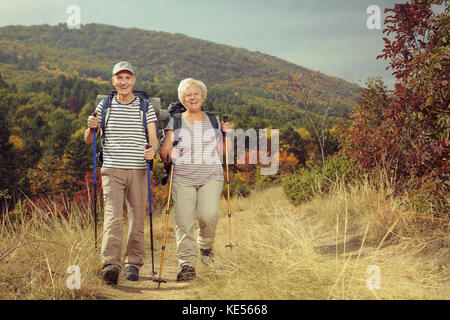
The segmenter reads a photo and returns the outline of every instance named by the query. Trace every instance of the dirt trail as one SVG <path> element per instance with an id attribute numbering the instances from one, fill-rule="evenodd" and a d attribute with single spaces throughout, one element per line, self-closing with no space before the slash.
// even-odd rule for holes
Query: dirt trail
<path id="1" fill-rule="evenodd" d="M 167 248 L 165 254 L 162 278 L 167 283 L 162 283 L 158 289 L 158 283 L 153 281 L 153 277 L 151 275 L 152 269 L 151 256 L 150 252 L 146 252 L 145 262 L 140 271 L 140 279 L 136 282 L 125 280 L 123 276 L 123 270 L 120 274 L 118 284 L 114 286 L 105 286 L 104 294 L 106 299 L 119 300 L 161 300 L 188 299 L 189 288 L 192 284 L 185 282 L 177 282 L 176 277 L 179 269 L 175 251 L 175 246 L 171 244 Z M 159 278 L 160 257 L 161 252 L 159 247 L 155 252 L 155 272 L 159 273 L 154 278 Z"/>
<path id="2" fill-rule="evenodd" d="M 169 217 L 166 246 L 162 276 L 166 283 L 162 283 L 158 289 L 158 282 L 153 281 L 152 272 L 152 263 L 149 239 L 150 239 L 149 221 L 147 216 L 145 223 L 145 252 L 144 263 L 139 272 L 140 279 L 136 282 L 125 280 L 123 276 L 124 271 L 121 272 L 117 285 L 102 285 L 102 296 L 104 299 L 117 300 L 176 300 L 197 299 L 199 295 L 194 292 L 198 287 L 197 278 L 190 282 L 176 282 L 177 274 L 180 270 L 176 253 L 176 245 L 173 212 L 172 208 Z M 164 221 L 164 213 L 159 214 L 154 214 L 153 219 L 154 247 L 154 269 L 157 274 L 155 278 L 159 278 L 159 274 Z M 219 210 L 220 214 L 215 242 L 215 246 L 222 246 L 224 241 L 228 241 L 228 224 L 226 215 L 227 209 L 227 201 L 221 198 Z M 208 271 L 209 268 L 201 263 L 199 255 L 196 270 L 198 276 Z M 124 230 L 128 230 L 127 221 L 124 224 Z M 198 220 L 196 222 L 195 228 L 198 228 Z M 215 299 L 212 295 L 208 299 Z"/>
<path id="3" fill-rule="evenodd" d="M 125 280 L 122 271 L 119 277 L 118 286 L 103 285 L 103 298 L 114 300 L 175 300 L 196 299 L 198 287 L 197 279 L 191 282 L 177 282 L 176 277 L 179 270 L 178 261 L 176 255 L 176 242 L 174 238 L 174 230 L 173 211 L 170 212 L 168 235 L 165 254 L 162 279 L 167 280 L 158 287 L 158 283 L 153 281 L 150 245 L 146 243 L 144 264 L 140 271 L 140 281 L 134 282 Z M 335 264 L 335 236 L 332 229 L 328 233 L 323 232 L 323 222 L 307 212 L 302 213 L 304 223 L 313 234 L 320 235 L 315 240 L 320 252 L 329 258 L 331 264 Z M 232 200 L 232 208 L 237 211 L 234 217 L 235 236 L 238 236 L 239 218 L 248 210 L 262 210 L 260 201 L 261 195 L 255 194 L 244 200 Z M 156 278 L 158 278 L 160 264 L 163 215 L 154 217 L 155 248 L 154 253 Z M 220 206 L 221 215 L 218 224 L 216 246 L 222 246 L 228 239 L 227 219 L 225 215 L 226 209 L 226 200 L 222 198 Z M 286 205 L 291 211 L 291 206 L 280 187 L 262 194 L 262 197 L 270 196 L 276 198 L 279 205 Z M 197 275 L 201 276 L 204 272 L 208 272 L 207 268 L 198 261 L 197 268 Z M 221 254 L 228 253 L 228 248 L 225 252 L 221 250 L 215 254 L 217 259 L 222 258 Z M 146 219 L 146 233 L 145 238 L 147 242 L 149 238 L 148 221 Z M 359 247 L 348 244 L 347 252 L 358 249 Z M 201 298 L 214 299 L 213 295 Z M 126 225 L 123 230 L 128 230 Z"/>

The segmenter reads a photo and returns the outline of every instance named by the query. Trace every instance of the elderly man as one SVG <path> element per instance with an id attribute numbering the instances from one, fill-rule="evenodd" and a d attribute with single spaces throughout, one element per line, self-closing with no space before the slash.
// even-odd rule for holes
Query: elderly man
<path id="1" fill-rule="evenodd" d="M 148 141 L 147 141 L 140 113 L 140 97 L 134 94 L 132 89 L 136 82 L 135 72 L 131 64 L 122 60 L 113 67 L 112 83 L 116 92 L 111 101 L 109 116 L 104 127 L 103 152 L 103 165 L 101 171 L 104 199 L 104 224 L 101 250 L 102 270 L 103 279 L 109 284 L 117 284 L 119 274 L 122 267 L 123 217 L 123 200 L 125 196 L 128 207 L 127 211 L 129 227 L 125 255 L 125 279 L 132 281 L 137 281 L 139 277 L 139 269 L 144 263 L 144 221 L 148 188 L 146 177 L 146 160 L 152 160 L 159 146 L 156 131 L 156 116 L 153 106 L 149 104 L 147 115 Z M 93 130 L 99 133 L 102 115 L 103 101 L 98 104 L 94 114 L 87 119 L 88 128 L 85 132 L 85 143 L 93 143 Z M 150 143 L 151 148 L 145 149 L 146 143 Z"/>

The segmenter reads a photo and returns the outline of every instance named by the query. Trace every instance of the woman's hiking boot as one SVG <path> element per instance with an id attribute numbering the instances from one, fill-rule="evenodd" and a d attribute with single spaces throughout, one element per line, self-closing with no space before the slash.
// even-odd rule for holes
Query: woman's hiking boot
<path id="1" fill-rule="evenodd" d="M 196 275 L 195 268 L 190 266 L 185 266 L 187 265 L 183 266 L 182 266 L 181 270 L 177 275 L 177 281 L 189 281 L 194 279 Z"/>
<path id="2" fill-rule="evenodd" d="M 214 262 L 214 255 L 212 251 L 212 249 L 200 249 L 201 257 L 201 261 L 202 263 L 207 265 Z"/>

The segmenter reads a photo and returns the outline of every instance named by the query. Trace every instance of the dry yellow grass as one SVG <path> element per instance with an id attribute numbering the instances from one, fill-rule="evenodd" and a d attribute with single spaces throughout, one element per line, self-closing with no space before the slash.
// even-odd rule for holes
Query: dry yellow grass
<path id="1" fill-rule="evenodd" d="M 390 190 L 364 183 L 346 188 L 338 186 L 327 196 L 317 196 L 311 201 L 295 207 L 288 202 L 281 188 L 277 187 L 253 194 L 247 199 L 232 199 L 232 218 L 233 250 L 223 246 L 229 243 L 226 200 L 222 200 L 215 248 L 215 263 L 209 266 L 198 265 L 196 279 L 189 283 L 175 283 L 177 268 L 172 212 L 171 216 L 163 278 L 170 280 L 159 289 L 148 275 L 151 269 L 148 218 L 146 222 L 146 263 L 141 273 L 141 281 L 134 283 L 119 279 L 119 287 L 102 286 L 99 277 L 99 254 L 93 250 L 93 233 L 92 220 L 80 209 L 70 221 L 36 216 L 32 221 L 24 221 L 14 229 L 7 225 L 2 226 L 0 244 L 0 298 L 5 299 L 245 299 L 441 299 L 450 299 L 450 249 L 449 222 L 443 220 L 430 222 L 431 216 L 412 211 L 400 210 L 401 199 L 387 199 Z M 154 214 L 155 270 L 159 269 L 160 251 L 164 218 L 162 214 Z M 80 290 L 69 290 L 66 285 L 68 265 L 79 265 L 83 284 Z M 22 246 L 8 253 L 9 249 Z"/>
<path id="2" fill-rule="evenodd" d="M 222 222 L 218 234 L 216 263 L 211 267 L 202 269 L 194 291 L 196 299 L 216 298 L 221 299 L 450 299 L 450 272 L 448 268 L 450 260 L 448 221 L 436 221 L 428 226 L 423 224 L 431 217 L 424 214 L 399 209 L 399 199 L 386 199 L 390 191 L 379 186 L 375 189 L 368 181 L 348 188 L 338 186 L 327 196 L 319 197 L 298 207 L 289 205 L 280 187 L 272 189 L 233 202 L 233 226 L 236 245 L 232 252 L 222 246 L 227 240 L 226 223 Z M 221 211 L 227 212 L 224 206 Z"/>
<path id="3" fill-rule="evenodd" d="M 101 289 L 98 271 L 100 267 L 98 253 L 94 249 L 94 236 L 93 221 L 84 208 L 80 210 L 74 209 L 71 214 L 71 219 L 59 218 L 53 213 L 48 214 L 36 209 L 32 217 L 24 217 L 19 214 L 15 221 L 5 220 L 0 227 L 0 299 L 89 299 L 101 297 Z M 80 271 L 80 281 L 83 285 L 77 290 L 68 290 L 67 279 L 75 273 L 69 266 L 78 266 Z"/>

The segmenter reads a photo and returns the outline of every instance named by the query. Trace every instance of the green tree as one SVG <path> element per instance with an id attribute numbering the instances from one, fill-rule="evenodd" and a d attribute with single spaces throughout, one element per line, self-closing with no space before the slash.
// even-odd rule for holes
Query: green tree
<path id="1" fill-rule="evenodd" d="M 10 124 L 7 117 L 2 116 L 0 119 L 0 151 L 1 149 L 0 158 L 0 198 L 3 195 L 1 194 L 12 193 L 14 189 L 15 177 L 14 178 L 13 158 L 14 156 L 12 152 L 14 146 L 9 142 L 10 132 Z M 7 114 L 7 106 L 0 103 L 0 114 L 4 115 Z"/>
<path id="2" fill-rule="evenodd" d="M 22 98 L 25 104 L 18 107 L 14 114 L 14 126 L 17 126 L 19 130 L 18 134 L 20 135 L 23 141 L 23 149 L 21 153 L 18 157 L 20 159 L 19 166 L 20 175 L 23 177 L 27 169 L 35 166 L 42 156 L 44 151 L 44 143 L 49 132 L 49 129 L 47 120 L 48 116 L 54 108 L 51 102 L 52 98 L 43 92 L 38 94 L 33 94 L 19 95 L 19 103 Z"/>
<path id="3" fill-rule="evenodd" d="M 45 147 L 45 153 L 60 158 L 64 155 L 67 146 L 71 139 L 71 134 L 73 130 L 72 126 L 72 122 L 75 118 L 75 115 L 69 111 L 61 108 L 57 108 L 50 113 L 48 117 L 48 121 L 49 133 L 46 138 L 44 143 Z"/>
<path id="4" fill-rule="evenodd" d="M 93 148 L 92 144 L 88 146 L 84 141 L 84 128 L 80 128 L 78 131 L 73 134 L 67 146 L 66 151 L 66 155 L 68 162 L 67 166 L 68 170 L 67 174 L 68 174 L 76 178 L 77 181 L 83 181 L 85 173 L 92 170 L 93 152 L 92 148 Z"/>
<path id="5" fill-rule="evenodd" d="M 0 74 L 0 89 L 4 88 L 8 88 L 8 84 L 5 82 L 1 76 Z"/>
<path id="6" fill-rule="evenodd" d="M 280 134 L 280 143 L 287 152 L 294 154 L 296 158 L 301 162 L 299 163 L 305 164 L 307 160 L 307 146 L 310 142 L 303 139 L 298 132 L 294 130 L 293 126 L 286 126 L 281 129 Z"/>

